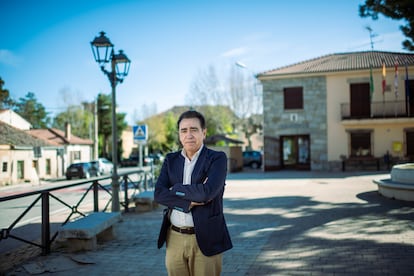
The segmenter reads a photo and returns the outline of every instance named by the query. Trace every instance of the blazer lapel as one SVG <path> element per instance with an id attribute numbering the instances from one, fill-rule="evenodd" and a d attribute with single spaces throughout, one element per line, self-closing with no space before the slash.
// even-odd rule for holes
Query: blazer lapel
<path id="1" fill-rule="evenodd" d="M 183 156 L 181 156 L 181 152 L 179 152 L 177 157 L 179 161 L 177 162 L 172 162 L 173 168 L 173 174 L 175 179 L 174 180 L 172 184 L 173 185 L 176 183 L 183 183 L 184 162 L 185 161 Z"/>
<path id="2" fill-rule="evenodd" d="M 204 182 L 205 179 L 200 179 L 206 176 L 203 175 L 203 168 L 205 167 L 205 163 L 207 155 L 207 150 L 205 146 L 204 145 L 202 150 L 203 151 L 201 151 L 196 164 L 192 173 L 191 180 L 192 183 L 200 183 Z"/>

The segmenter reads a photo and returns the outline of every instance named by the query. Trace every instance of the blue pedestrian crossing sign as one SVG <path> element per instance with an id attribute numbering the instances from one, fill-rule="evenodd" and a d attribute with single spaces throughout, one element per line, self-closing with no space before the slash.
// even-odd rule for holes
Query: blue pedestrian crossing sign
<path id="1" fill-rule="evenodd" d="M 137 126 L 133 126 L 133 137 L 134 143 L 143 143 L 147 141 L 148 135 L 148 129 L 147 125 L 135 125 Z"/>

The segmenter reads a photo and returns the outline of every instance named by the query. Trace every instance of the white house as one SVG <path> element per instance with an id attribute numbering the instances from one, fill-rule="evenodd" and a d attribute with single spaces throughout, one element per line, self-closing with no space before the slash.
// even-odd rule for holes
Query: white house
<path id="1" fill-rule="evenodd" d="M 61 149 L 61 151 L 56 153 L 62 157 L 61 162 L 56 164 L 60 172 L 60 176 L 64 175 L 66 169 L 70 164 L 78 162 L 89 162 L 93 157 L 93 141 L 89 139 L 84 139 L 71 134 L 71 128 L 70 124 L 66 124 L 65 131 L 59 130 L 54 128 L 42 129 L 32 129 L 28 131 L 29 134 L 37 138 L 47 142 L 51 145 Z"/>
<path id="2" fill-rule="evenodd" d="M 5 110 L 0 110 L 0 121 L 1 121 L 18 129 L 24 130 L 28 130 L 32 128 L 32 125 L 26 120 L 18 114 L 13 111 L 14 110 L 8 109 L 3 109 Z"/>
<path id="3" fill-rule="evenodd" d="M 1 111 L 0 130 L 0 185 L 11 185 L 19 183 L 26 183 L 39 184 L 42 179 L 55 179 L 64 176 L 66 167 L 75 162 L 83 162 L 90 161 L 92 157 L 92 151 L 93 141 L 80 138 L 71 134 L 70 125 L 67 125 L 65 131 L 51 128 L 47 129 L 30 129 L 30 124 L 17 114 L 12 111 Z M 16 126 L 8 124 L 10 123 L 16 124 Z"/>
<path id="4" fill-rule="evenodd" d="M 1 121 L 0 124 L 0 163 L 1 167 L 0 174 L 0 185 L 10 185 L 20 183 L 30 183 L 35 184 L 39 183 L 40 179 L 55 178 L 59 175 L 58 172 L 51 170 L 56 162 L 56 147 L 50 146 L 47 142 L 35 138 L 26 132 L 9 125 Z M 41 171 L 39 164 L 44 164 Z M 42 156 L 38 155 L 40 152 Z"/>

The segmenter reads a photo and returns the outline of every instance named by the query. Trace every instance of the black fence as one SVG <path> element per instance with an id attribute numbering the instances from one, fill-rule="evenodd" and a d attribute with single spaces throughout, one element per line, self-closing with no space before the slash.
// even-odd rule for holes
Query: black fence
<path id="1" fill-rule="evenodd" d="M 16 204 L 17 207 L 24 210 L 11 218 L 12 222 L 5 228 L 1 229 L 0 246 L 3 240 L 12 239 L 41 248 L 42 255 L 46 255 L 50 253 L 52 244 L 57 236 L 59 227 L 76 218 L 86 215 L 91 212 L 106 212 L 110 208 L 113 194 L 111 183 L 111 175 L 85 180 L 80 180 L 70 184 L 13 195 L 0 197 L 0 204 L 7 203 L 13 205 L 12 201 L 22 201 L 22 199 L 29 200 L 30 204 L 24 206 L 20 203 Z M 119 191 L 120 203 L 124 212 L 129 212 L 129 205 L 133 197 L 143 191 L 152 190 L 155 186 L 153 171 L 143 170 L 133 170 L 126 172 L 118 173 L 120 187 Z M 16 231 L 18 226 L 31 210 L 40 208 L 40 213 L 41 236 L 34 239 L 25 236 L 29 231 Z M 52 223 L 50 219 L 52 214 L 60 213 L 57 223 Z M 86 200 L 88 195 L 93 197 L 91 201 Z M 69 196 L 72 196 L 72 202 L 69 202 Z M 2 208 L 3 216 L 6 210 Z M 53 208 L 51 204 L 52 200 L 54 203 Z M 73 191 L 76 190 L 76 195 Z"/>

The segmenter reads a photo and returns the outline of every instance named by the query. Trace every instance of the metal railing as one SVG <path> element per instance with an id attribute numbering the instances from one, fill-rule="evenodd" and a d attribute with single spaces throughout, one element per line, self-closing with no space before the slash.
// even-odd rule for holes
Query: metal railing
<path id="1" fill-rule="evenodd" d="M 410 110 L 410 109 L 405 101 L 388 101 L 386 102 L 373 102 L 368 106 L 361 106 L 361 110 L 357 110 L 353 109 L 351 113 L 351 103 L 341 103 L 341 119 L 362 119 L 385 118 L 393 118 L 414 117 L 414 110 Z"/>
<path id="2" fill-rule="evenodd" d="M 64 206 L 69 214 L 65 214 L 63 218 L 60 218 L 60 225 L 63 225 L 70 221 L 74 216 L 86 216 L 88 212 L 104 212 L 108 210 L 112 199 L 111 183 L 103 184 L 111 179 L 111 174 L 107 176 L 98 177 L 88 180 L 79 180 L 72 184 L 65 185 L 3 197 L 0 197 L 0 203 L 5 202 L 11 202 L 14 200 L 28 199 L 35 196 L 35 198 L 13 221 L 7 228 L 1 229 L 0 238 L 0 246 L 2 240 L 10 238 L 35 246 L 40 247 L 42 251 L 42 255 L 46 255 L 50 253 L 52 244 L 58 234 L 58 229 L 51 236 L 51 223 L 50 218 L 51 212 L 55 212 L 58 210 L 51 210 L 51 200 L 55 200 L 58 206 Z M 118 174 L 120 181 L 120 193 L 122 193 L 120 205 L 124 208 L 124 212 L 129 212 L 129 206 L 130 200 L 135 195 L 143 191 L 154 189 L 154 178 L 153 171 L 145 170 L 139 170 L 133 170 Z M 40 205 L 41 213 L 41 234 L 40 243 L 18 235 L 13 232 L 22 220 L 34 207 Z M 62 191 L 66 189 L 69 190 L 75 187 L 83 187 L 87 187 L 79 199 L 73 205 L 64 200 L 65 195 Z M 87 195 L 92 191 L 93 202 L 93 206 L 85 200 Z M 53 193 L 61 190 L 62 193 L 60 197 Z M 100 203 L 105 203 L 101 209 Z"/>

